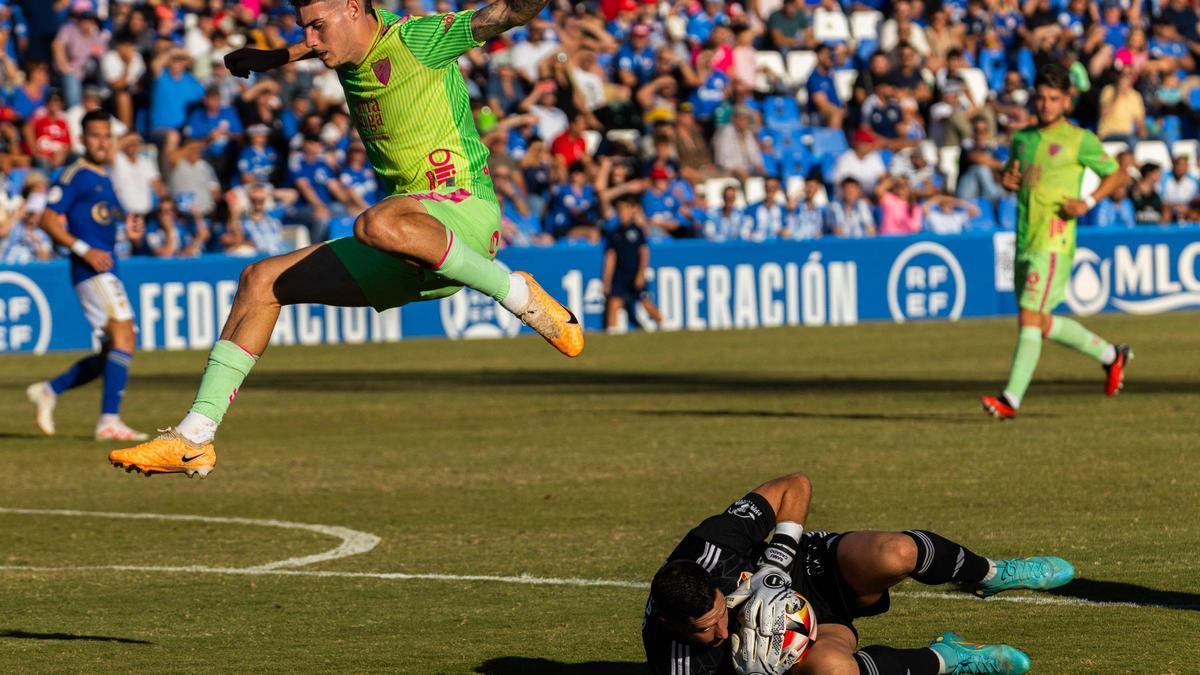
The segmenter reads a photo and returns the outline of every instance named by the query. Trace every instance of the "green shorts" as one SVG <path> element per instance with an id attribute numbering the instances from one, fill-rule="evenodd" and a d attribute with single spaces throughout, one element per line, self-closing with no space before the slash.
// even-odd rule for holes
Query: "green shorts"
<path id="1" fill-rule="evenodd" d="M 1014 286 L 1018 293 L 1018 303 L 1020 308 L 1048 314 L 1065 300 L 1065 292 L 1071 273 L 1072 262 L 1071 257 L 1058 253 L 1038 251 L 1019 253 L 1014 264 L 1015 277 Z"/>
<path id="2" fill-rule="evenodd" d="M 443 298 L 455 294 L 462 286 L 442 277 L 433 270 L 417 266 L 389 253 L 367 246 L 352 236 L 331 240 L 328 245 L 354 279 L 373 308 L 381 311 L 413 302 Z M 418 199 L 431 215 L 447 227 L 472 249 L 489 259 L 494 259 L 499 246 L 501 224 L 499 207 L 495 202 L 472 195 L 464 189 L 451 193 L 430 193 L 395 195 L 389 198 L 406 196 Z"/>

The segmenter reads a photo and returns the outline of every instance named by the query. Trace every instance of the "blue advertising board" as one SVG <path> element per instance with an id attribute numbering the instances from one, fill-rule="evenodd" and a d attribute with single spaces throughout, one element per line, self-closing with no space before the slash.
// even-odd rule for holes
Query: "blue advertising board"
<path id="1" fill-rule="evenodd" d="M 663 313 L 662 330 L 717 330 L 793 325 L 849 325 L 864 321 L 952 320 L 1010 314 L 1017 308 L 1012 292 L 1013 232 L 996 232 L 954 236 L 755 243 L 668 242 L 652 246 L 648 284 Z M 1200 228 L 1139 228 L 1085 231 L 1080 233 L 1065 310 L 1082 316 L 1106 311 L 1144 314 L 1200 307 Z M 212 256 L 186 260 L 131 259 L 122 262 L 121 274 L 135 312 L 141 350 L 206 348 L 214 342 L 230 308 L 246 258 Z M 513 336 L 527 329 L 490 299 L 469 289 L 448 298 L 381 313 L 368 309 L 302 305 L 284 308 L 271 343 L 308 345 L 396 341 L 420 337 L 472 338 Z M 94 341 L 70 284 L 65 260 L 0 269 L 0 352 L 37 352 L 91 348 Z M 593 245 L 503 250 L 499 259 L 510 268 L 528 270 L 558 298 L 565 300 L 590 331 L 603 328 L 602 249 Z"/>

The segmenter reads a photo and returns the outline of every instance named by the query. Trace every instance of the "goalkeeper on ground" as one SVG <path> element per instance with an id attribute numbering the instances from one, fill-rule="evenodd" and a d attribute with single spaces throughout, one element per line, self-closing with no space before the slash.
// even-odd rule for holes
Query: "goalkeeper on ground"
<path id="1" fill-rule="evenodd" d="M 918 530 L 899 532 L 860 531 L 840 533 L 803 530 L 811 493 L 810 480 L 795 473 L 766 482 L 722 512 L 704 520 L 682 539 L 653 578 L 642 633 L 648 662 L 655 673 L 666 675 L 701 675 L 711 673 L 861 673 L 865 675 L 920 675 L 940 673 L 1024 673 L 1030 669 L 1029 656 L 1012 646 L 974 644 L 949 631 L 935 638 L 928 647 L 904 649 L 875 645 L 859 648 L 854 619 L 886 613 L 890 605 L 889 589 L 908 578 L 930 585 L 955 583 L 983 598 L 1011 589 L 1048 589 L 1062 586 L 1074 578 L 1074 566 L 1059 557 L 1038 557 L 1016 560 L 990 560 L 930 531 Z M 770 630 L 781 607 L 772 604 L 780 577 L 807 600 L 820 626 L 815 643 L 784 650 L 781 637 Z"/>

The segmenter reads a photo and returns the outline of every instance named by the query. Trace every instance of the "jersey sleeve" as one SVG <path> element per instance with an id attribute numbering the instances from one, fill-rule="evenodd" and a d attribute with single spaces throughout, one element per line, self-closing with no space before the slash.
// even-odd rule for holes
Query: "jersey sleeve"
<path id="1" fill-rule="evenodd" d="M 474 39 L 470 23 L 475 10 L 465 10 L 455 13 L 437 14 L 411 19 L 404 22 L 399 27 L 403 41 L 419 62 L 430 68 L 439 69 L 454 63 L 460 55 L 484 43 Z"/>
<path id="2" fill-rule="evenodd" d="M 65 182 L 60 181 L 53 185 L 47 194 L 47 207 L 56 213 L 61 214 L 65 214 L 68 212 L 76 198 L 76 191 L 74 187 L 75 183 L 74 176 L 71 179 Z"/>
<path id="3" fill-rule="evenodd" d="M 1102 177 L 1108 176 L 1117 170 L 1118 164 L 1107 152 L 1098 138 L 1093 132 L 1084 130 L 1080 143 L 1078 158 L 1080 164 L 1092 170 Z"/>
<path id="4" fill-rule="evenodd" d="M 752 492 L 733 503 L 722 513 L 709 517 L 692 530 L 691 534 L 711 543 L 733 550 L 748 558 L 755 547 L 762 543 L 775 526 L 776 517 L 772 507 L 762 495 Z"/>

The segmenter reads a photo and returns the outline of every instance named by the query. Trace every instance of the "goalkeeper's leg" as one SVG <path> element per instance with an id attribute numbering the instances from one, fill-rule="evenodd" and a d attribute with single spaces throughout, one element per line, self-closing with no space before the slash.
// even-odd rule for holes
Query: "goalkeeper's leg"
<path id="1" fill-rule="evenodd" d="M 818 640 L 814 642 L 807 657 L 790 672 L 802 675 L 924 675 L 935 675 L 942 672 L 938 657 L 930 648 L 904 649 L 876 646 L 857 649 L 857 638 L 853 630 L 841 624 L 819 624 Z"/>

